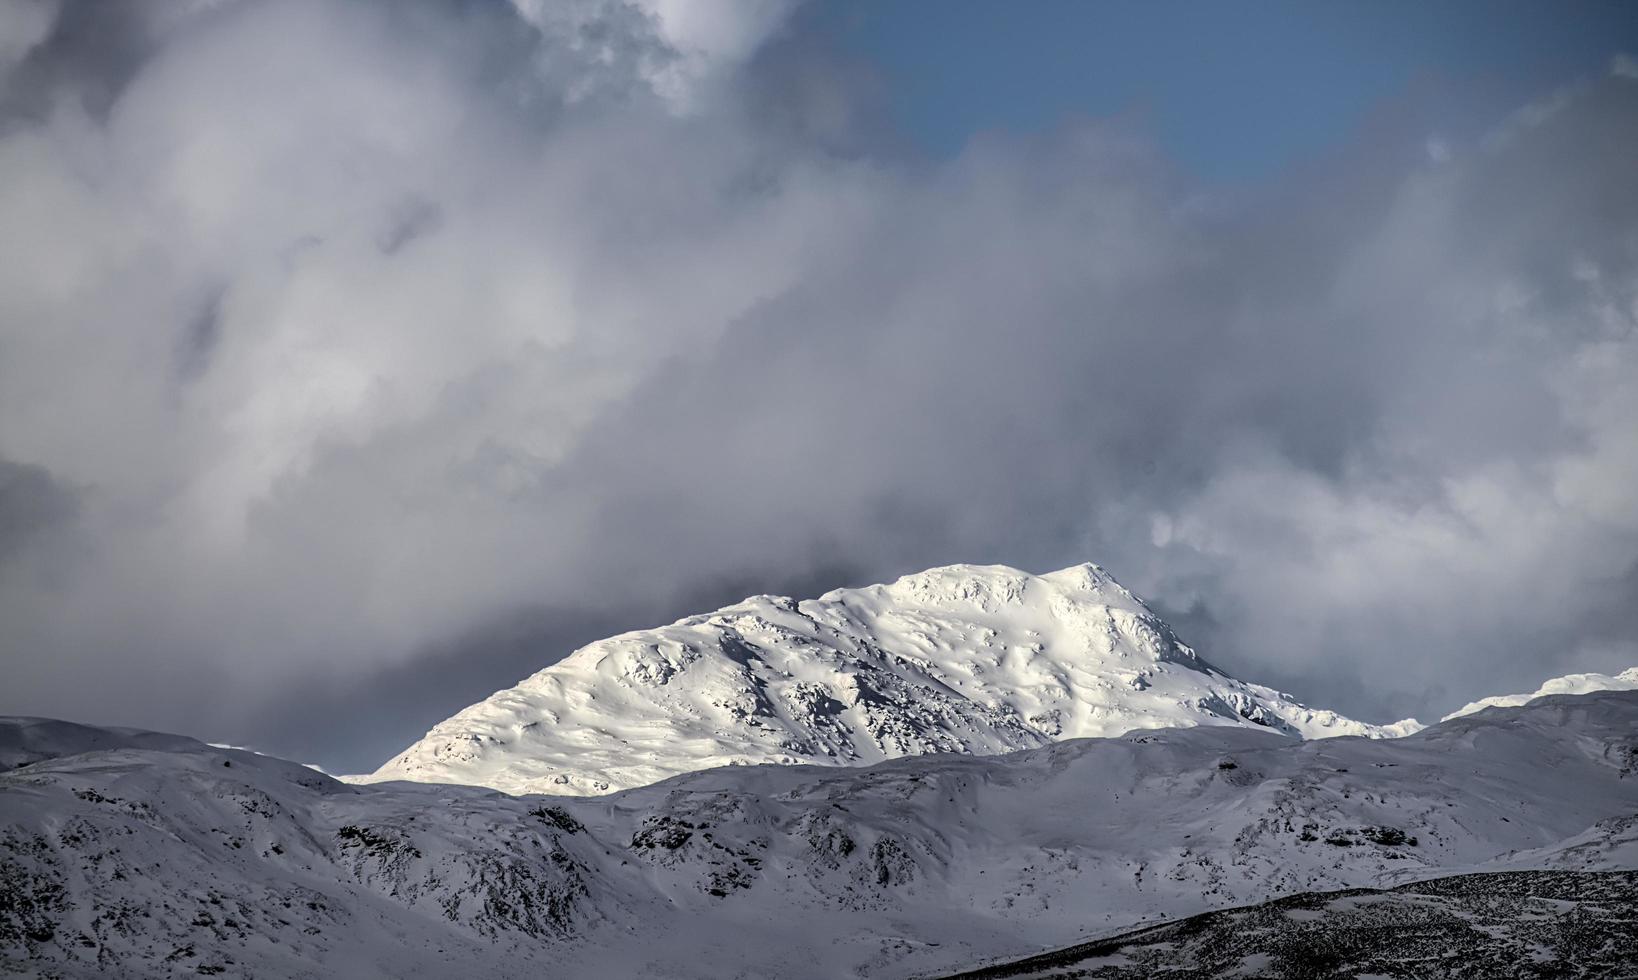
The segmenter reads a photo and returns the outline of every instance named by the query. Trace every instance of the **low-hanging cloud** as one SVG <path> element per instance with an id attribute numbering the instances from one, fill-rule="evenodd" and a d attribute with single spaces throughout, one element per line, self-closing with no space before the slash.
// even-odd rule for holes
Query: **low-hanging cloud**
<path id="1" fill-rule="evenodd" d="M 814 52 L 785 4 L 241 3 L 28 6 L 0 67 L 0 645 L 8 677 L 0 710 L 169 727 L 225 740 L 292 744 L 316 725 L 305 705 L 382 692 L 450 711 L 445 679 L 464 673 L 480 694 L 568 651 L 565 644 L 750 591 L 855 584 L 941 562 L 997 560 L 1039 569 L 1096 559 L 1168 611 L 1208 655 L 1249 676 L 1368 717 L 1428 714 L 1551 674 L 1638 662 L 1638 194 L 1638 82 L 1621 70 L 1542 97 L 1470 144 L 1391 126 L 1273 189 L 1233 194 L 1195 184 L 1126 123 L 1081 120 L 1035 138 L 980 137 L 949 162 L 910 160 L 876 147 L 855 67 Z M 378 756 L 419 733 L 420 716 L 374 736 Z M 375 760 L 307 742 L 299 750 L 345 769 Z M 133 21 L 114 52 L 98 15 Z M 760 58 L 774 44 L 805 60 Z"/>

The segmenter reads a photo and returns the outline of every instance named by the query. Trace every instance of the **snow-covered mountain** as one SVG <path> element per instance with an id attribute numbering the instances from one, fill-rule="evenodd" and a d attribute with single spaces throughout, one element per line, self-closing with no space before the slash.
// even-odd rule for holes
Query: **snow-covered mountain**
<path id="1" fill-rule="evenodd" d="M 1465 716 L 1401 739 L 1296 740 L 1246 726 L 1204 726 L 1062 742 L 1010 755 L 912 757 L 863 768 L 761 766 L 710 770 L 595 799 L 510 796 L 479 788 L 408 784 L 352 786 L 297 764 L 181 738 L 0 718 L 0 747 L 17 767 L 0 774 L 0 973 L 56 977 L 210 975 L 242 977 L 645 976 L 910 977 L 953 971 L 1159 921 L 1293 893 L 1394 885 L 1478 870 L 1632 869 L 1638 826 L 1638 692 L 1602 692 Z M 1563 903 L 1529 907 L 1538 958 L 1552 946 Z"/>
<path id="2" fill-rule="evenodd" d="M 516 793 L 597 794 L 651 783 L 680 773 L 736 764 L 866 765 L 892 758 L 943 752 L 985 755 L 1041 746 L 1062 739 L 1118 735 L 1135 729 L 1219 725 L 1259 728 L 1305 738 L 1339 735 L 1398 736 L 1420 729 L 1414 719 L 1379 727 L 1304 705 L 1279 691 L 1231 678 L 1199 657 L 1135 596 L 1095 565 L 1083 564 L 1040 576 L 1001 566 L 953 565 L 906 576 L 890 584 L 832 591 L 813 601 L 763 595 L 661 628 L 631 632 L 585 646 L 515 686 L 454 715 L 364 780 L 406 780 L 488 786 Z"/>
<path id="3" fill-rule="evenodd" d="M 1553 678 L 1545 682 L 1534 692 L 1526 694 L 1502 695 L 1488 697 L 1469 703 L 1456 711 L 1444 716 L 1443 721 L 1477 712 L 1490 707 L 1510 707 L 1522 705 L 1545 696 L 1561 694 L 1582 694 L 1605 690 L 1638 690 L 1638 667 L 1633 667 L 1612 676 L 1599 673 L 1576 673 Z"/>

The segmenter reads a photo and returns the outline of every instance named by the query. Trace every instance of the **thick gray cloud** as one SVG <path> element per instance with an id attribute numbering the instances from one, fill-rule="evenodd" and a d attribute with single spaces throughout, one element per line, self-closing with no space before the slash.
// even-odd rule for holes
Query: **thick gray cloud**
<path id="1" fill-rule="evenodd" d="M 0 50 L 0 472 L 1 710 L 147 725 L 285 750 L 344 768 L 370 765 L 444 714 L 596 637 L 760 591 L 812 592 L 952 561 L 1000 561 L 1041 569 L 1092 558 L 1165 608 L 1208 655 L 1247 676 L 1370 718 L 1425 714 L 1561 672 L 1638 663 L 1638 334 L 1638 81 L 1622 70 L 1543 97 L 1471 141 L 1438 137 L 1395 115 L 1332 158 L 1270 189 L 1232 193 L 1192 183 L 1124 122 L 1079 121 L 1034 139 L 981 138 L 947 163 L 893 153 L 872 112 L 870 76 L 784 24 L 791 5 L 242 3 L 34 7 L 25 41 Z M 136 20 L 107 51 L 100 16 Z"/>
<path id="2" fill-rule="evenodd" d="M 33 539 L 46 533 L 56 526 L 72 521 L 78 512 L 78 500 L 72 490 L 57 483 L 48 472 L 39 467 L 14 463 L 0 457 L 0 561 L 19 551 Z"/>

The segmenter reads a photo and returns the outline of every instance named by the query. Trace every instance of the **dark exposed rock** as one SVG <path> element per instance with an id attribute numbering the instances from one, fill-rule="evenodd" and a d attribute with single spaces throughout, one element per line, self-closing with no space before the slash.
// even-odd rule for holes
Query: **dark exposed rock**
<path id="1" fill-rule="evenodd" d="M 530 811 L 532 815 L 551 826 L 563 832 L 572 834 L 584 832 L 585 826 L 560 806 L 543 806 Z"/>

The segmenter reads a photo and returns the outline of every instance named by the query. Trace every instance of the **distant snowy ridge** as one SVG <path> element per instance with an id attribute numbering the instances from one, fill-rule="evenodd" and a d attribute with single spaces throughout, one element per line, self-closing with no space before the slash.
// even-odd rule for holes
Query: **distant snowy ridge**
<path id="1" fill-rule="evenodd" d="M 1393 738 L 1422 728 L 1414 719 L 1380 727 L 1307 706 L 1278 691 L 1231 678 L 1202 659 L 1145 605 L 1095 564 L 1083 564 L 1040 576 L 1003 566 L 953 565 L 910 575 L 890 584 L 832 591 L 813 601 L 763 595 L 664 627 L 626 633 L 584 647 L 518 684 L 456 714 L 362 781 L 406 780 L 488 786 L 512 793 L 598 794 L 652 783 L 677 774 L 728 765 L 776 763 L 854 766 L 929 753 L 996 754 L 1072 738 L 1116 736 L 1137 729 L 1223 725 L 1259 728 L 1303 739 L 1347 734 Z"/>
<path id="2" fill-rule="evenodd" d="M 1633 667 L 1612 676 L 1599 673 L 1577 673 L 1554 678 L 1545 682 L 1534 692 L 1526 694 L 1501 695 L 1488 697 L 1472 702 L 1445 716 L 1442 720 L 1448 720 L 1477 712 L 1490 707 L 1514 707 L 1526 704 L 1540 697 L 1562 694 L 1584 694 L 1607 690 L 1638 690 L 1638 667 Z"/>

